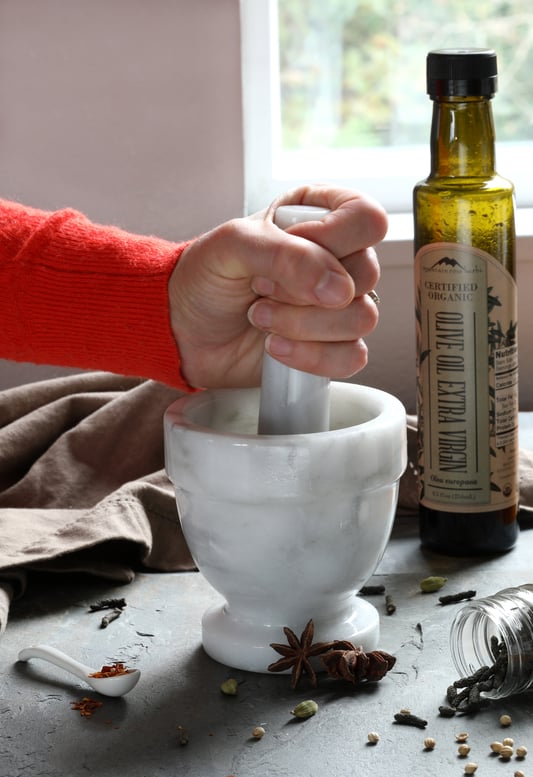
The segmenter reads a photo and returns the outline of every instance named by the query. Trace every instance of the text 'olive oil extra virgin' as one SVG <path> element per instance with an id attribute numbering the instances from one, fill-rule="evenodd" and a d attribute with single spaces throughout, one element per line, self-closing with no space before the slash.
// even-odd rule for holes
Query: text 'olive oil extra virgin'
<path id="1" fill-rule="evenodd" d="M 518 381 L 514 203 L 514 186 L 495 172 L 495 139 L 491 100 L 497 88 L 497 61 L 495 51 L 480 49 L 430 51 L 427 57 L 427 91 L 434 104 L 431 131 L 431 169 L 429 177 L 414 188 L 416 323 L 417 329 L 417 407 L 419 423 L 418 450 L 420 537 L 423 545 L 446 554 L 460 555 L 502 552 L 513 547 L 517 536 L 518 472 Z"/>

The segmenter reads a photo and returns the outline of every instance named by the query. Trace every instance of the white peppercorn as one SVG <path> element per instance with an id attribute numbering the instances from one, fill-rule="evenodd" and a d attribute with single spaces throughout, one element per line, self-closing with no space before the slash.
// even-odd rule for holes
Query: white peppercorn
<path id="1" fill-rule="evenodd" d="M 424 748 L 427 750 L 432 750 L 435 748 L 436 744 L 436 740 L 432 737 L 428 737 L 424 739 Z"/>
<path id="2" fill-rule="evenodd" d="M 526 746 L 521 745 L 516 748 L 515 754 L 518 759 L 524 759 L 526 756 L 528 751 Z"/>
<path id="3" fill-rule="evenodd" d="M 513 753 L 513 749 L 511 746 L 507 745 L 502 745 L 499 755 L 502 760 L 508 760 L 512 757 Z"/>
<path id="4" fill-rule="evenodd" d="M 469 745 L 465 743 L 461 743 L 458 748 L 458 755 L 463 758 L 467 756 L 470 752 L 471 749 Z"/>
<path id="5" fill-rule="evenodd" d="M 380 738 L 378 733 L 373 731 L 368 733 L 367 738 L 369 743 L 374 745 L 378 743 Z"/>
<path id="6" fill-rule="evenodd" d="M 472 762 L 468 762 L 465 766 L 464 769 L 464 773 L 467 774 L 472 774 L 476 771 L 478 766 L 477 763 Z"/>
<path id="7" fill-rule="evenodd" d="M 512 722 L 512 717 L 508 714 L 502 714 L 499 719 L 499 722 L 502 727 L 506 727 L 510 726 Z"/>

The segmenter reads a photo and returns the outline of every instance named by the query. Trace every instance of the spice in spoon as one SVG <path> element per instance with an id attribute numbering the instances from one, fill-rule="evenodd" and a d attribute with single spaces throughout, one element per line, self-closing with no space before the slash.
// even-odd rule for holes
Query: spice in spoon
<path id="1" fill-rule="evenodd" d="M 130 673 L 134 671 L 126 667 L 123 663 L 119 662 L 115 662 L 110 665 L 106 665 L 102 666 L 101 670 L 90 674 L 87 676 L 94 678 L 107 678 Z"/>

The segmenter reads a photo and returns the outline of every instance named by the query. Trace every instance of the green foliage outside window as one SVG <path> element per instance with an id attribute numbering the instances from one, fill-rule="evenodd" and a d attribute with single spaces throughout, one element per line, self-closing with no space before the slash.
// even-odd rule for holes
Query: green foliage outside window
<path id="1" fill-rule="evenodd" d="M 436 48 L 488 47 L 497 50 L 499 66 L 499 88 L 494 109 L 498 141 L 533 141 L 533 6 L 521 0 L 295 0 L 278 0 L 282 129 L 283 147 L 287 150 L 302 148 L 340 148 L 428 143 L 431 104 L 425 92 L 425 62 L 427 51 Z"/>

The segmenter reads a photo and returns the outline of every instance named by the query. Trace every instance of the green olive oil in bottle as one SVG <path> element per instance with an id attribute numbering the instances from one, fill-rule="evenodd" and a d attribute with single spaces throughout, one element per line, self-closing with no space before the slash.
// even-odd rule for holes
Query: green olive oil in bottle
<path id="1" fill-rule="evenodd" d="M 431 51 L 427 57 L 427 91 L 433 102 L 430 176 L 414 188 L 415 276 L 417 344 L 417 366 L 418 458 L 420 535 L 423 546 L 445 554 L 468 555 L 505 552 L 515 544 L 518 531 L 518 383 L 515 260 L 514 185 L 495 173 L 495 140 L 491 101 L 497 86 L 497 61 L 495 52 L 486 48 Z"/>

